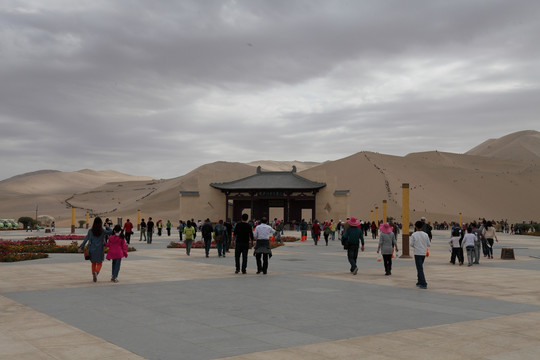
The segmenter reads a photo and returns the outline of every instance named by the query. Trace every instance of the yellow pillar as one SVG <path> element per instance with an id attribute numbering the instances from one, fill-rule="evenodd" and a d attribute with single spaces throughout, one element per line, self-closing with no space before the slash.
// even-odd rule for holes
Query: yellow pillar
<path id="1" fill-rule="evenodd" d="M 375 221 L 378 229 L 379 223 L 379 208 L 377 207 L 375 207 Z"/>
<path id="2" fill-rule="evenodd" d="M 370 217 L 370 224 L 374 221 L 374 217 L 373 210 L 371 210 Z"/>
<path id="3" fill-rule="evenodd" d="M 139 210 L 141 209 L 137 210 L 137 230 L 140 231 L 141 215 L 141 210 Z"/>
<path id="4" fill-rule="evenodd" d="M 87 210 L 86 215 L 86 229 L 90 228 L 89 227 L 89 213 Z"/>
<path id="5" fill-rule="evenodd" d="M 460 211 L 459 216 L 459 223 L 461 229 L 462 227 L 462 214 Z"/>
<path id="6" fill-rule="evenodd" d="M 75 207 L 72 207 L 71 225 L 71 233 L 74 234 L 75 232 L 75 228 L 76 228 L 75 224 L 76 218 L 76 212 Z"/>
<path id="7" fill-rule="evenodd" d="M 386 223 L 388 221 L 387 218 L 387 200 L 383 200 L 383 223 Z"/>
<path id="8" fill-rule="evenodd" d="M 409 245 L 409 221 L 410 223 L 409 216 L 409 183 L 403 183 L 402 186 L 402 254 L 400 257 L 410 258 Z"/>

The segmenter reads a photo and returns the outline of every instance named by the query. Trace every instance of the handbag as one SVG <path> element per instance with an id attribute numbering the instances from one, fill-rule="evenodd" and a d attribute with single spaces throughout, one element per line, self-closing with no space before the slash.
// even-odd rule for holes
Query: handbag
<path id="1" fill-rule="evenodd" d="M 91 258 L 89 248 L 87 247 L 84 252 L 84 259 L 86 260 L 90 260 Z"/>

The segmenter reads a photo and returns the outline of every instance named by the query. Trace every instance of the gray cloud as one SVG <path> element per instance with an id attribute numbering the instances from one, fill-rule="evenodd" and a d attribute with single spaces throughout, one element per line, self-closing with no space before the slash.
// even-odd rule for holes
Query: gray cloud
<path id="1" fill-rule="evenodd" d="M 400 155 L 429 150 L 464 152 L 487 139 L 526 129 L 538 130 L 539 51 L 538 44 L 540 5 L 537 1 L 418 1 L 406 4 L 401 1 L 156 1 L 150 6 L 147 1 L 71 3 L 59 0 L 50 2 L 28 1 L 4 1 L 0 6 L 0 153 L 12 160 L 0 168 L 0 179 L 37 169 L 77 170 L 83 168 L 114 169 L 132 174 L 167 178 L 181 175 L 198 166 L 215 160 L 250 161 L 259 159 L 324 161 L 337 159 L 364 150 Z"/>

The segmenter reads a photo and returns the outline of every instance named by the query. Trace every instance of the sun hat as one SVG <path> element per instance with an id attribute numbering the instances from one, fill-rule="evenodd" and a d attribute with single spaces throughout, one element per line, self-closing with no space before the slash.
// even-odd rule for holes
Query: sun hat
<path id="1" fill-rule="evenodd" d="M 389 233 L 393 232 L 393 227 L 388 223 L 384 223 L 380 225 L 380 231 L 384 233 Z"/>
<path id="2" fill-rule="evenodd" d="M 361 223 L 361 221 L 356 219 L 355 217 L 351 217 L 348 221 L 347 219 L 348 224 L 352 226 L 359 226 Z"/>

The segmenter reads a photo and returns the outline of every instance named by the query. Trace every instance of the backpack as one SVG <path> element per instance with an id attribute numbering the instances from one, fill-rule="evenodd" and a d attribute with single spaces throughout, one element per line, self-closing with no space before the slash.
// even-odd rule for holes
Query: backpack
<path id="1" fill-rule="evenodd" d="M 222 243 L 226 235 L 225 234 L 225 229 L 223 225 L 216 225 L 215 230 L 214 228 L 215 239 L 216 243 Z"/>

